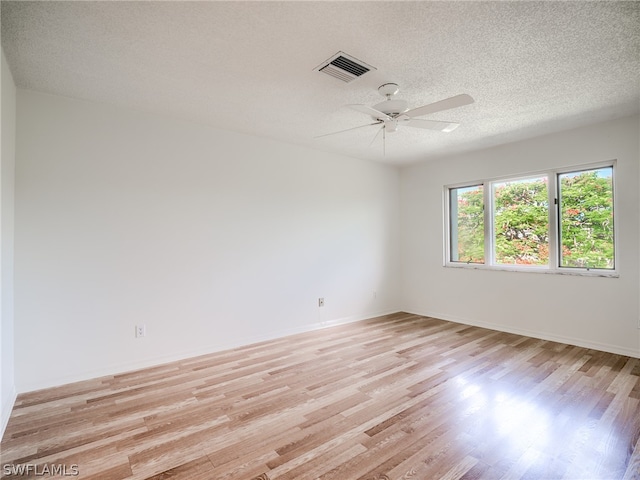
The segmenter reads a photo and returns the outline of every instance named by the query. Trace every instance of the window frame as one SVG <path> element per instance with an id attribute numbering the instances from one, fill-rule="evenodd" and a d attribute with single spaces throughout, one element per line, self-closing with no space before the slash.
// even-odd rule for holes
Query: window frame
<path id="1" fill-rule="evenodd" d="M 456 264 L 460 263 L 476 265 L 482 265 L 486 264 L 487 254 L 487 250 L 486 239 L 484 242 L 484 256 L 483 254 L 484 261 L 483 263 L 468 261 L 467 262 L 455 261 L 450 260 L 452 256 L 452 243 L 453 235 L 451 231 L 452 227 L 452 219 L 450 215 L 447 215 L 446 219 L 447 245 L 448 253 L 446 257 L 451 262 Z M 484 238 L 486 238 L 487 227 L 486 222 L 486 216 L 484 213 L 486 202 L 486 194 L 485 185 L 481 183 L 476 183 L 471 185 L 467 185 L 462 187 L 453 187 L 447 188 L 445 194 L 447 197 L 445 202 L 449 210 L 451 210 L 451 193 L 453 189 L 465 188 L 482 187 L 483 201 L 483 220 Z M 456 210 L 457 212 L 457 205 Z"/>
<path id="2" fill-rule="evenodd" d="M 618 223 L 614 217 L 613 228 L 613 246 L 614 250 L 613 269 L 570 267 L 560 265 L 561 218 L 560 211 L 560 175 L 604 168 L 612 168 L 612 194 L 614 215 L 617 209 L 616 166 L 617 160 L 613 160 L 562 167 L 506 176 L 461 182 L 445 185 L 443 191 L 443 242 L 444 246 L 443 266 L 457 268 L 569 275 L 612 277 L 619 277 L 618 238 Z M 549 261 L 547 265 L 508 265 L 495 263 L 494 214 L 493 194 L 494 184 L 547 176 L 549 244 Z M 451 252 L 451 189 L 465 188 L 482 185 L 484 206 L 484 246 L 485 250 L 484 263 L 476 263 L 452 261 Z"/>

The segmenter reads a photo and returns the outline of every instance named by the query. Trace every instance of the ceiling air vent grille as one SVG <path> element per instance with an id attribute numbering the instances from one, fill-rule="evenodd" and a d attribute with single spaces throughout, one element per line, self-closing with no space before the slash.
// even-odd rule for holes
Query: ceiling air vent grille
<path id="1" fill-rule="evenodd" d="M 319 71 L 327 74 L 347 83 L 356 79 L 371 70 L 375 70 L 375 68 L 343 52 L 339 52 L 316 68 Z"/>

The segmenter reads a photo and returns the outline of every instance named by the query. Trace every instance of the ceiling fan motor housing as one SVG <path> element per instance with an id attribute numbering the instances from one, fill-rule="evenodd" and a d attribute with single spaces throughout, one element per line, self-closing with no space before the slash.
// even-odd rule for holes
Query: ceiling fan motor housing
<path id="1" fill-rule="evenodd" d="M 394 117 L 408 110 L 407 102 L 399 99 L 392 100 L 392 96 L 398 93 L 400 87 L 395 83 L 387 83 L 380 86 L 378 90 L 381 95 L 386 97 L 386 101 L 380 103 L 374 106 L 373 108 L 389 116 Z"/>
<path id="2" fill-rule="evenodd" d="M 374 106 L 373 108 L 390 116 L 396 116 L 407 111 L 408 107 L 406 100 L 396 99 L 398 100 L 390 100 L 384 101 Z"/>

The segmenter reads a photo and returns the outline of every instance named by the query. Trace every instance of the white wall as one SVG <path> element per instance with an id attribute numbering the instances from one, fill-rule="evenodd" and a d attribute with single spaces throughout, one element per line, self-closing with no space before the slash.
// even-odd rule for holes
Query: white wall
<path id="1" fill-rule="evenodd" d="M 19 90 L 17 98 L 15 296 L 15 375 L 18 391 L 26 391 L 149 365 L 265 339 L 403 309 L 425 315 L 640 356 L 639 306 L 640 274 L 638 118 L 623 119 L 409 167 L 400 170 L 252 137 L 106 106 Z M 442 263 L 442 187 L 447 184 L 612 159 L 617 158 L 617 202 L 619 278 L 599 278 L 443 268 Z M 134 324 L 146 323 L 147 338 L 134 339 Z M 324 309 L 316 306 L 320 296 L 327 300 Z"/>
<path id="2" fill-rule="evenodd" d="M 399 182 L 397 169 L 248 136 L 106 106 L 19 90 L 16 153 L 16 245 L 15 252 L 16 384 L 20 392 L 139 367 L 320 327 L 325 322 L 350 321 L 398 310 Z M 134 324 L 146 323 L 147 337 L 134 339 Z M 318 308 L 318 297 L 325 297 L 326 307 Z"/>
<path id="3" fill-rule="evenodd" d="M 0 394 L 1 408 L 0 439 L 10 415 L 16 396 L 14 373 L 14 335 L 13 292 L 14 205 L 15 132 L 16 120 L 16 87 L 2 50 L 1 67 L 1 103 L 0 140 L 1 144 L 0 153 L 0 282 L 1 289 L 0 302 Z"/>
<path id="4" fill-rule="evenodd" d="M 408 311 L 459 322 L 571 343 L 640 357 L 639 314 L 639 193 L 639 118 L 632 117 L 448 158 L 401 169 L 402 276 L 401 291 L 403 308 Z M 544 169 L 603 161 L 617 159 L 616 184 L 616 216 L 618 239 L 617 261 L 620 278 L 603 278 L 450 268 L 443 267 L 443 185 L 538 171 Z"/>

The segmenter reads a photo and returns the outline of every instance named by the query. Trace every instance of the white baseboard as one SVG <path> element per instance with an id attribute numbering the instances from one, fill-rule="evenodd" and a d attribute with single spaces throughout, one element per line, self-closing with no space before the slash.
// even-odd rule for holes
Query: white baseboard
<path id="1" fill-rule="evenodd" d="M 418 315 L 431 317 L 466 325 L 475 326 L 503 332 L 526 336 L 534 338 L 562 343 L 602 351 L 636 358 L 640 358 L 640 350 L 635 350 L 615 345 L 598 342 L 594 342 L 583 339 L 558 335 L 550 333 L 511 327 L 506 327 L 503 325 L 480 321 L 473 319 L 459 317 L 440 312 L 432 312 L 427 309 L 412 308 L 402 310 L 404 311 Z"/>
<path id="2" fill-rule="evenodd" d="M 124 373 L 204 355 L 210 354 L 298 334 L 377 317 L 398 312 L 399 309 L 394 308 L 386 310 L 355 315 L 303 325 L 299 327 L 284 329 L 259 335 L 245 337 L 233 342 L 210 345 L 206 347 L 187 351 L 175 352 L 171 354 L 152 357 L 141 361 L 110 365 L 106 367 L 71 375 L 63 375 L 43 381 L 23 383 L 18 382 L 17 389 L 18 393 L 25 393 L 47 388 L 55 387 L 71 383 Z"/>
<path id="3" fill-rule="evenodd" d="M 12 389 L 12 390 L 8 396 L 2 402 L 2 412 L 0 428 L 0 440 L 2 439 L 14 406 L 17 396 L 17 392 L 15 386 Z"/>
<path id="4" fill-rule="evenodd" d="M 393 309 L 376 312 L 364 315 L 355 315 L 318 323 L 312 325 L 312 327 L 305 330 L 306 331 L 311 331 L 334 326 L 351 323 L 397 313 L 401 311 L 398 307 Z"/>

